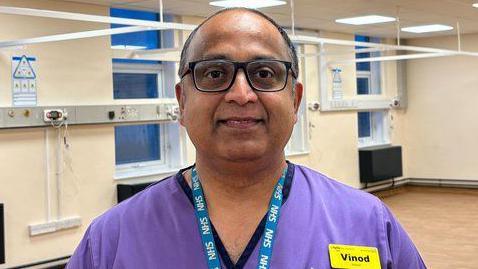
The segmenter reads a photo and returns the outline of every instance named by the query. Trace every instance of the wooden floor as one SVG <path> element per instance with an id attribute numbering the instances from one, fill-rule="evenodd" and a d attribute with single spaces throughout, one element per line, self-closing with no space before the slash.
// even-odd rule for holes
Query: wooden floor
<path id="1" fill-rule="evenodd" d="M 412 239 L 419 250 L 428 268 L 435 269 L 478 269 L 478 189 L 463 189 L 428 187 L 415 187 L 407 186 L 391 191 L 381 192 L 377 194 L 390 208 Z"/>

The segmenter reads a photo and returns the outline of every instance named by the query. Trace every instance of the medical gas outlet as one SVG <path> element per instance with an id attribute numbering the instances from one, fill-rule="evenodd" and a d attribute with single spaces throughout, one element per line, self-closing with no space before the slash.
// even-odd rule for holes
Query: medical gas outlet
<path id="1" fill-rule="evenodd" d="M 44 122 L 60 122 L 66 120 L 67 116 L 67 112 L 60 109 L 47 109 L 49 110 L 44 110 L 43 116 L 44 120 Z"/>

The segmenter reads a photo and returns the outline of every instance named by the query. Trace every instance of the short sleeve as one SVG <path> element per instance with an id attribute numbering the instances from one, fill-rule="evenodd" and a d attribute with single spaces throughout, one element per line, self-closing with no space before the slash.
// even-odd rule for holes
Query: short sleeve
<path id="1" fill-rule="evenodd" d="M 93 262 L 93 255 L 91 250 L 90 231 L 91 226 L 86 232 L 82 240 L 67 264 L 66 269 L 95 269 Z"/>
<path id="2" fill-rule="evenodd" d="M 387 235 L 388 244 L 391 257 L 391 261 L 388 262 L 386 269 L 427 269 L 418 251 L 409 236 L 388 208 L 382 203 L 384 214 L 383 213 L 384 219 L 385 231 Z"/>

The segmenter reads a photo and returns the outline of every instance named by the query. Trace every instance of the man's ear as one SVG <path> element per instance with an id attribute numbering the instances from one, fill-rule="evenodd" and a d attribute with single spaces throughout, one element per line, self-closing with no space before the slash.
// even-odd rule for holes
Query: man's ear
<path id="1" fill-rule="evenodd" d="M 303 84 L 299 82 L 296 82 L 294 86 L 294 110 L 295 118 L 294 122 L 297 122 L 297 116 L 298 110 L 300 106 L 303 95 Z"/>
<path id="2" fill-rule="evenodd" d="M 179 119 L 179 123 L 184 126 L 183 121 L 184 109 L 185 99 L 185 95 L 183 86 L 182 82 L 178 82 L 175 86 L 175 90 L 176 98 L 178 102 L 179 106 L 179 114 L 180 112 Z"/>

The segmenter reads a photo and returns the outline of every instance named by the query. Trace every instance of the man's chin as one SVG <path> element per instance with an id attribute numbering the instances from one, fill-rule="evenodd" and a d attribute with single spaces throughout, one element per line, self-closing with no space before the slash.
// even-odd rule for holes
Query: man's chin
<path id="1" fill-rule="evenodd" d="M 256 161 L 267 156 L 264 154 L 267 152 L 266 151 L 260 148 L 256 147 L 252 147 L 242 146 L 242 147 L 238 145 L 238 146 L 225 152 L 224 157 L 226 159 L 229 161 L 236 162 L 247 162 Z"/>

